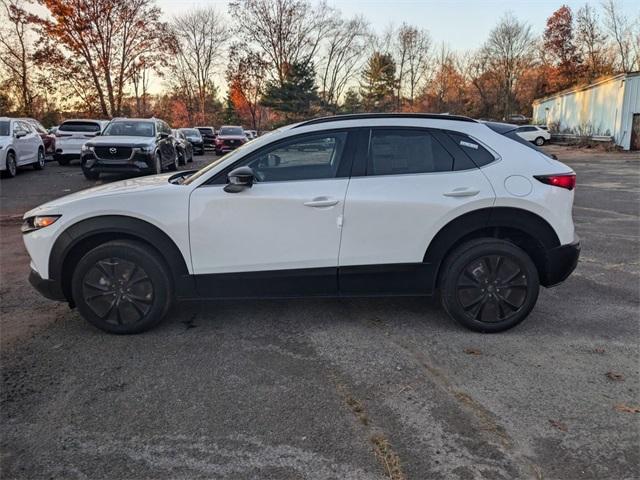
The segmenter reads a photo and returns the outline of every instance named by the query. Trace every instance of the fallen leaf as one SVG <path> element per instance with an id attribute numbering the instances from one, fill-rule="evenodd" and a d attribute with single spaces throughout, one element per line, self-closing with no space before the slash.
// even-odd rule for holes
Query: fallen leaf
<path id="1" fill-rule="evenodd" d="M 472 355 L 481 355 L 482 353 L 479 349 L 471 348 L 467 348 L 463 351 L 467 354 Z"/>
<path id="2" fill-rule="evenodd" d="M 623 374 L 611 371 L 610 371 L 606 373 L 606 375 L 610 380 L 615 381 L 624 381 L 624 376 Z"/>
<path id="3" fill-rule="evenodd" d="M 603 354 L 605 353 L 605 349 L 600 347 L 597 347 L 593 349 L 593 352 L 599 354 Z"/>
<path id="4" fill-rule="evenodd" d="M 640 406 L 636 406 L 624 404 L 617 404 L 613 407 L 619 412 L 628 413 L 640 413 Z"/>
<path id="5" fill-rule="evenodd" d="M 568 430 L 567 425 L 557 420 L 555 420 L 549 419 L 549 421 L 550 425 L 559 430 L 565 432 Z"/>

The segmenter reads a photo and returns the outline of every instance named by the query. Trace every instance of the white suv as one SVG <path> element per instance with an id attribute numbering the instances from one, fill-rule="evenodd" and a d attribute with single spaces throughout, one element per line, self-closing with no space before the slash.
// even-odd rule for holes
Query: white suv
<path id="1" fill-rule="evenodd" d="M 60 198 L 24 214 L 24 241 L 32 260 L 30 282 L 47 297 L 68 302 L 96 327 L 115 333 L 141 332 L 159 323 L 175 299 L 316 296 L 439 295 L 445 310 L 465 327 L 486 333 L 508 329 L 523 320 L 535 305 L 540 285 L 551 286 L 563 281 L 576 267 L 580 248 L 572 220 L 575 172 L 515 135 L 503 136 L 501 124 L 482 124 L 465 117 L 419 114 L 369 114 L 322 118 L 288 126 L 250 142 L 198 171 L 173 173 L 109 184 Z"/>
<path id="2" fill-rule="evenodd" d="M 40 136 L 32 125 L 25 120 L 5 117 L 0 117 L 0 171 L 4 177 L 15 177 L 19 166 L 29 165 L 33 165 L 36 170 L 42 170 L 45 166 L 45 155 L 43 142 Z"/>
<path id="3" fill-rule="evenodd" d="M 101 120 L 76 119 L 64 121 L 57 129 L 55 134 L 56 138 L 56 145 L 55 160 L 61 165 L 68 165 L 72 159 L 80 160 L 82 147 L 86 142 L 99 135 L 108 122 Z"/>

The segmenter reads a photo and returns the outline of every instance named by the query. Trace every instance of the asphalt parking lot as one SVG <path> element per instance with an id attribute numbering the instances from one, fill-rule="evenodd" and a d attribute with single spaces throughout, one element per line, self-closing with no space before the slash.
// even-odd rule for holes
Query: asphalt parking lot
<path id="1" fill-rule="evenodd" d="M 114 336 L 98 331 L 65 306 L 41 298 L 27 283 L 28 261 L 19 230 L 21 213 L 47 200 L 90 186 L 77 165 L 62 168 L 51 162 L 43 172 L 24 170 L 14 179 L 0 181 L 0 235 L 1 457 L 1 478 L 120 479 L 200 478 L 267 479 L 476 479 L 628 479 L 640 477 L 640 245 L 640 155 L 548 147 L 579 174 L 574 217 L 584 247 L 577 271 L 561 286 L 542 291 L 536 308 L 523 325 L 498 335 L 479 335 L 456 326 L 433 301 L 412 298 L 380 299 L 253 301 L 180 304 L 160 327 L 138 336 Z M 197 166 L 214 157 L 195 157 Z"/>

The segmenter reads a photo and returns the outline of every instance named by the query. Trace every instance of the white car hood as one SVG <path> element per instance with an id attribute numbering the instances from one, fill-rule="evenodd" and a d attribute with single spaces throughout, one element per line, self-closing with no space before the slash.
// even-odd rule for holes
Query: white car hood
<path id="1" fill-rule="evenodd" d="M 90 188 L 64 196 L 39 206 L 24 214 L 24 218 L 45 213 L 51 214 L 56 213 L 55 210 L 68 204 L 90 198 L 107 197 L 117 195 L 143 194 L 146 192 L 160 188 L 169 188 L 173 186 L 167 180 L 176 173 L 166 174 L 134 178 L 106 184 Z"/>

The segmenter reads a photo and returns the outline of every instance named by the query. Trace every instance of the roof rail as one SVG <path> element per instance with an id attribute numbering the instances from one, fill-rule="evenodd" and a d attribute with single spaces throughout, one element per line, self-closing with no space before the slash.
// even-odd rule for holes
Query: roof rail
<path id="1" fill-rule="evenodd" d="M 477 123 L 477 121 L 469 117 L 456 115 L 442 114 L 416 113 L 392 113 L 375 113 L 349 114 L 337 115 L 317 118 L 302 122 L 292 128 L 296 128 L 304 126 L 338 121 L 355 120 L 375 119 L 380 118 L 409 118 L 426 119 L 451 120 Z"/>

